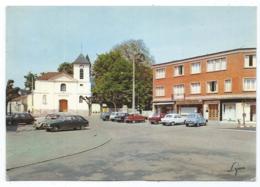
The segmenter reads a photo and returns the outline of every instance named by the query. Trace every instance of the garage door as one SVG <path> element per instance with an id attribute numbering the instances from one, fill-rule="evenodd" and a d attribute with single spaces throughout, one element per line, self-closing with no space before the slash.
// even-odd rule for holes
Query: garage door
<path id="1" fill-rule="evenodd" d="M 181 107 L 180 110 L 180 114 L 182 115 L 186 115 L 190 113 L 197 113 L 197 107 Z"/>

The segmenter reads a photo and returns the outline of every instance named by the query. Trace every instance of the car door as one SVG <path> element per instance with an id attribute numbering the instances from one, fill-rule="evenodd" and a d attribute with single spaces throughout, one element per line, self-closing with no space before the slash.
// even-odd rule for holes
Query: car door
<path id="1" fill-rule="evenodd" d="M 66 130 L 71 128 L 72 119 L 71 116 L 65 116 L 64 119 L 65 120 L 60 123 L 60 128 Z"/>

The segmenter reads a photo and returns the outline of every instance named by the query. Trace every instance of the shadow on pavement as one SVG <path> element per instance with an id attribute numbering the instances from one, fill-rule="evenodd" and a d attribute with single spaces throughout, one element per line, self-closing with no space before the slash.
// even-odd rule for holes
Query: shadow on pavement
<path id="1" fill-rule="evenodd" d="M 8 125 L 10 126 L 6 126 L 6 131 L 16 132 L 18 128 L 18 125 Z"/>

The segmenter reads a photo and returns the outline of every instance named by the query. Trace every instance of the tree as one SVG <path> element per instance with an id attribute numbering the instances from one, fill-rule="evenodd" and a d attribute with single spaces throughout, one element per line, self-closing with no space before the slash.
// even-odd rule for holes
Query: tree
<path id="1" fill-rule="evenodd" d="M 95 87 L 92 90 L 93 94 L 109 106 L 113 106 L 115 108 L 120 107 L 124 104 L 131 108 L 132 94 L 132 63 L 135 62 L 136 64 L 135 78 L 136 82 L 135 90 L 136 96 L 135 100 L 138 107 L 142 109 L 149 110 L 151 109 L 152 95 L 152 72 L 151 65 L 153 62 L 152 58 L 144 44 L 141 40 L 130 40 L 119 45 L 114 48 L 108 53 L 99 55 L 93 66 L 93 74 Z M 141 54 L 145 57 L 145 61 L 138 61 L 136 54 Z"/>
<path id="2" fill-rule="evenodd" d="M 151 65 L 154 64 L 154 60 L 153 56 L 150 55 L 149 50 L 146 46 L 144 42 L 141 40 L 129 40 L 115 46 L 113 49 L 115 51 L 119 51 L 120 54 L 131 63 L 135 62 L 136 68 L 135 77 L 136 81 L 136 85 L 135 89 L 136 93 L 136 102 L 137 106 L 141 109 L 149 110 L 151 109 L 152 99 L 152 70 Z M 142 54 L 145 58 L 142 60 L 138 59 Z"/>
<path id="3" fill-rule="evenodd" d="M 26 89 L 30 90 L 31 92 L 35 87 L 35 81 L 37 78 L 38 77 L 37 74 L 33 74 L 32 72 L 28 72 L 28 74 L 24 76 L 25 80 L 25 83 L 24 84 Z"/>
<path id="4" fill-rule="evenodd" d="M 13 99 L 18 97 L 20 96 L 19 92 L 20 88 L 19 87 L 15 87 L 14 89 L 13 85 L 14 87 L 14 81 L 12 80 L 8 80 L 6 88 L 6 114 L 7 112 L 7 106 L 9 102 L 13 100 Z M 9 109 L 11 110 L 11 108 Z M 11 113 L 11 111 L 9 112 Z"/>
<path id="5" fill-rule="evenodd" d="M 111 51 L 111 52 L 104 54 L 99 55 L 93 66 L 93 71 L 94 81 L 95 87 L 92 89 L 93 95 L 99 97 L 102 103 L 106 103 L 110 106 L 112 106 L 116 109 L 124 104 L 129 104 L 131 101 L 131 84 L 128 83 L 131 81 L 131 63 L 124 58 L 122 56 L 118 51 Z"/>
<path id="6" fill-rule="evenodd" d="M 57 70 L 60 72 L 62 72 L 66 73 L 70 75 L 73 75 L 73 64 L 71 63 L 65 62 L 61 64 L 60 64 Z"/>
<path id="7" fill-rule="evenodd" d="M 145 60 L 141 63 L 144 64 L 149 65 L 154 64 L 154 60 L 153 56 L 150 55 L 149 50 L 146 46 L 143 40 L 135 40 L 131 39 L 133 40 L 128 40 L 124 42 L 120 43 L 122 44 L 116 45 L 113 49 L 113 51 L 119 51 L 121 55 L 129 61 L 132 62 L 135 57 L 136 54 L 143 54 L 145 58 Z"/>

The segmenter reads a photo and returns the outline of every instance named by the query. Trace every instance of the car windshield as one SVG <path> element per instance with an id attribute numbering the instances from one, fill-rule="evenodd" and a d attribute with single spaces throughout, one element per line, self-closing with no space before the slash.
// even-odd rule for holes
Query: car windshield
<path id="1" fill-rule="evenodd" d="M 59 116 L 60 115 L 50 114 L 46 116 L 46 119 L 57 119 Z"/>
<path id="2" fill-rule="evenodd" d="M 197 116 L 197 114 L 190 114 L 186 117 L 189 118 L 196 118 Z"/>
<path id="3" fill-rule="evenodd" d="M 173 115 L 172 114 L 168 114 L 164 117 L 169 118 L 173 117 Z"/>

